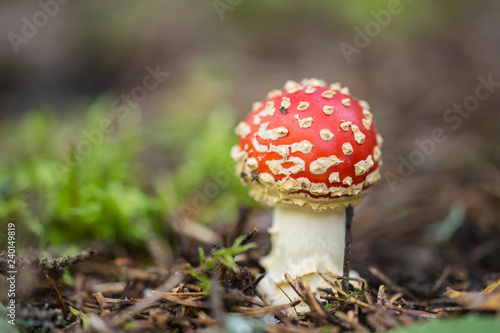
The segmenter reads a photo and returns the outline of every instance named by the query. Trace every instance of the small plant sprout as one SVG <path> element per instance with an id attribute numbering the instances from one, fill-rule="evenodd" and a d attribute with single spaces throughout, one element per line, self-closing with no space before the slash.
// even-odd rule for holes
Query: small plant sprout
<path id="1" fill-rule="evenodd" d="M 234 259 L 237 255 L 245 252 L 252 248 L 256 247 L 255 243 L 242 244 L 246 236 L 240 236 L 230 248 L 221 248 L 214 251 L 211 256 L 207 258 L 202 248 L 198 248 L 201 271 L 197 271 L 189 264 L 187 264 L 187 268 L 191 276 L 198 280 L 198 286 L 202 289 L 205 294 L 210 292 L 212 282 L 209 272 L 219 264 L 224 266 L 236 274 L 238 271 L 238 267 L 235 262 Z"/>
<path id="2" fill-rule="evenodd" d="M 246 120 L 239 123 L 235 130 L 240 140 L 231 152 L 232 158 L 237 161 L 237 174 L 250 189 L 250 196 L 268 206 L 273 207 L 273 226 L 270 230 L 272 246 L 271 252 L 260 263 L 266 270 L 266 276 L 259 285 L 260 290 L 275 304 L 285 303 L 298 298 L 284 278 L 285 272 L 304 282 L 308 280 L 312 290 L 329 287 L 317 272 L 341 276 L 343 272 L 346 227 L 345 210 L 350 205 L 356 205 L 367 191 L 380 177 L 382 137 L 377 134 L 368 104 L 364 101 L 354 99 L 346 88 L 337 83 L 327 86 L 323 80 L 305 79 L 300 83 L 287 81 L 283 90 L 272 90 L 262 102 L 255 103 Z"/>

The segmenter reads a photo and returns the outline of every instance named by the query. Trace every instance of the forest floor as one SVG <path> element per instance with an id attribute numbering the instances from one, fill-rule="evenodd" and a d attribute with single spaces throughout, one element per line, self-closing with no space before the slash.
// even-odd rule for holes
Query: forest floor
<path id="1" fill-rule="evenodd" d="M 174 252 L 153 241 L 148 242 L 148 251 L 108 249 L 105 244 L 96 245 L 94 250 L 86 250 L 72 256 L 41 260 L 35 250 L 17 258 L 17 298 L 19 307 L 15 313 L 16 327 L 3 323 L 7 330 L 33 332 L 78 332 L 82 331 L 111 332 L 121 331 L 138 332 L 162 330 L 188 332 L 204 330 L 214 332 L 303 332 L 384 331 L 401 328 L 404 332 L 447 331 L 431 326 L 437 317 L 459 319 L 461 329 L 485 327 L 485 331 L 497 329 L 500 324 L 500 275 L 498 254 L 500 250 L 500 231 L 497 226 L 485 223 L 481 216 L 499 213 L 497 193 L 480 192 L 489 198 L 490 206 L 473 207 L 469 201 L 465 208 L 455 204 L 443 220 L 431 227 L 422 223 L 402 223 L 396 212 L 389 216 L 395 223 L 380 224 L 375 230 L 363 223 L 371 214 L 369 209 L 363 209 L 353 220 L 362 226 L 354 229 L 352 265 L 364 280 L 359 291 L 352 287 L 347 294 L 341 287 L 341 280 L 330 276 L 323 276 L 332 287 L 319 296 L 298 281 L 288 279 L 296 293 L 309 307 L 309 312 L 297 315 L 293 308 L 299 301 L 271 306 L 255 287 L 264 273 L 258 263 L 260 258 L 269 248 L 269 237 L 264 229 L 271 224 L 271 214 L 240 209 L 240 219 L 231 227 L 216 224 L 211 227 L 188 228 L 180 234 Z M 5 282 L 8 275 L 8 253 L 3 251 L 0 255 L 0 272 Z M 203 239 L 210 239 L 220 234 L 223 243 L 211 246 Z M 478 197 L 478 186 L 468 186 L 468 197 Z M 413 214 L 420 217 L 417 199 Z M 204 249 L 202 257 L 197 250 L 199 245 Z M 426 213 L 433 214 L 432 207 Z"/>

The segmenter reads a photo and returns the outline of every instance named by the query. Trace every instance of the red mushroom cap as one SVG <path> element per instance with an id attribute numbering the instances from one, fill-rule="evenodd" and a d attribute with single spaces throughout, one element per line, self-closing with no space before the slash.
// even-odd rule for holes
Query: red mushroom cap
<path id="1" fill-rule="evenodd" d="M 238 145 L 232 147 L 231 156 L 238 162 L 237 175 L 251 188 L 250 195 L 270 206 L 278 204 L 293 204 L 310 207 L 317 211 L 341 205 L 356 204 L 364 192 L 380 178 L 381 152 L 382 138 L 376 132 L 368 104 L 353 98 L 346 87 L 342 88 L 339 82 L 328 86 L 322 80 L 306 79 L 300 83 L 289 81 L 285 84 L 284 90 L 272 90 L 262 102 L 254 103 L 253 109 L 244 121 L 239 123 L 235 131 L 239 137 Z"/>

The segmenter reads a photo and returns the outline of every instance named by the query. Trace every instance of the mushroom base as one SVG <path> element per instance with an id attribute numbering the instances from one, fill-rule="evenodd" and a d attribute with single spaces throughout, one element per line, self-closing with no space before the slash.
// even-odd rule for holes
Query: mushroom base
<path id="1" fill-rule="evenodd" d="M 272 249 L 268 255 L 261 260 L 261 264 L 266 270 L 266 276 L 259 285 L 259 290 L 274 304 L 283 304 L 299 298 L 286 282 L 284 277 L 285 273 L 304 282 L 308 280 L 313 293 L 319 288 L 331 288 L 319 275 L 318 272 L 325 273 L 331 276 L 343 275 L 343 268 L 345 244 L 345 207 L 339 207 L 321 212 L 315 212 L 311 210 L 293 206 L 279 206 L 274 208 L 273 219 L 273 227 L 268 230 L 271 235 Z M 351 276 L 357 276 L 356 272 Z"/>

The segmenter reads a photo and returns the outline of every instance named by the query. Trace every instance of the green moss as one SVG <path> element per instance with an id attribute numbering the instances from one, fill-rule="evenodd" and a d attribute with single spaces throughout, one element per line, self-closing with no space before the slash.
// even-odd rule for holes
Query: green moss
<path id="1" fill-rule="evenodd" d="M 84 115 L 70 116 L 57 115 L 46 109 L 31 110 L 22 118 L 0 125 L 0 140 L 4 154 L 0 157 L 0 227 L 5 229 L 8 221 L 17 225 L 17 246 L 21 248 L 25 246 L 43 247 L 66 244 L 87 244 L 90 239 L 140 246 L 144 243 L 144 234 L 152 232 L 166 238 L 170 237 L 169 218 L 180 213 L 187 213 L 208 224 L 215 219 L 235 220 L 238 205 L 244 202 L 251 203 L 239 181 L 234 175 L 234 165 L 229 156 L 230 147 L 237 141 L 233 131 L 235 120 L 229 107 L 219 107 L 212 111 L 203 113 L 193 112 L 193 117 L 185 116 L 184 110 L 168 110 L 150 125 L 143 125 L 140 109 L 132 109 L 123 120 L 112 112 L 110 98 L 102 98 L 92 105 Z M 192 200 L 203 200 L 203 206 L 192 209 Z M 112 124 L 103 128 L 103 122 Z M 6 240 L 0 237 L 0 246 Z"/>

